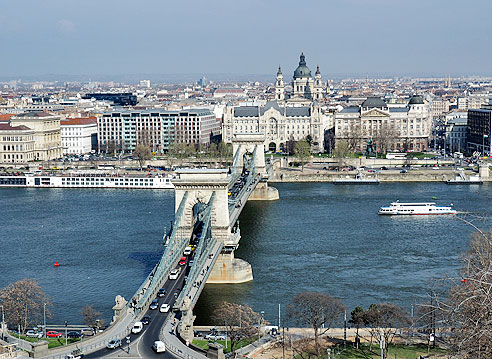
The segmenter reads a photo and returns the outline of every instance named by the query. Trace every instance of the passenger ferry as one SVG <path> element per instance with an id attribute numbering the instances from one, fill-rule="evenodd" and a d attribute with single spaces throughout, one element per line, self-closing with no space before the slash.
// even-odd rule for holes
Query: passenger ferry
<path id="1" fill-rule="evenodd" d="M 134 189 L 174 189 L 174 185 L 171 183 L 172 178 L 168 176 L 154 176 L 150 177 L 142 176 L 130 176 L 103 174 L 89 174 L 69 173 L 62 175 L 34 175 L 30 174 L 16 175 L 0 175 L 0 187 L 21 187 L 44 188 L 111 188 Z"/>
<path id="2" fill-rule="evenodd" d="M 450 206 L 436 206 L 436 203 L 431 202 L 425 203 L 402 203 L 398 202 L 394 202 L 389 206 L 381 207 L 378 213 L 380 215 L 438 215 L 455 214 L 458 212 Z"/>

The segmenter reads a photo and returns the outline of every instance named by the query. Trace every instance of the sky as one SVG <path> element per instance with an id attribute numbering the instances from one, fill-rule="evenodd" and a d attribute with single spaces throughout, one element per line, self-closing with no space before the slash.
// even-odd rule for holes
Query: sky
<path id="1" fill-rule="evenodd" d="M 323 77 L 354 74 L 411 76 L 428 75 L 492 75 L 492 35 L 492 0 L 297 0 L 140 0 L 0 0 L 0 77 L 52 74 L 89 75 L 160 74 L 275 74 L 279 63 L 288 79 L 296 68 L 301 51 L 305 53 L 307 63 L 313 73 L 318 63 Z"/>

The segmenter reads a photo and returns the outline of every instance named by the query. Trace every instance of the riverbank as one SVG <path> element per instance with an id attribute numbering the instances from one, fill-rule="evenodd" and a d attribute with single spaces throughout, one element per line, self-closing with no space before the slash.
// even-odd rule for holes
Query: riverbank
<path id="1" fill-rule="evenodd" d="M 439 169 L 437 170 L 430 168 L 424 169 L 411 169 L 402 174 L 400 169 L 396 170 L 383 170 L 376 172 L 363 171 L 364 178 L 369 179 L 377 178 L 381 182 L 444 182 L 450 179 L 454 179 L 459 173 L 453 169 Z M 320 169 L 314 169 L 305 167 L 304 170 L 298 169 L 283 168 L 277 169 L 269 179 L 269 183 L 275 183 L 310 182 L 331 182 L 336 179 L 345 178 L 355 178 L 357 171 L 332 171 Z M 474 171 L 467 170 L 463 172 L 468 177 L 477 175 Z M 487 178 L 482 178 L 482 181 L 487 182 L 492 181 L 491 177 Z"/>

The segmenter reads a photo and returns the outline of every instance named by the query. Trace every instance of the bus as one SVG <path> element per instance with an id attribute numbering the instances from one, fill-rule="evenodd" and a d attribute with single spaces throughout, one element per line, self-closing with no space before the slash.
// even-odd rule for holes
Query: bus
<path id="1" fill-rule="evenodd" d="M 386 155 L 386 159 L 406 159 L 407 155 L 406 153 L 387 153 Z"/>

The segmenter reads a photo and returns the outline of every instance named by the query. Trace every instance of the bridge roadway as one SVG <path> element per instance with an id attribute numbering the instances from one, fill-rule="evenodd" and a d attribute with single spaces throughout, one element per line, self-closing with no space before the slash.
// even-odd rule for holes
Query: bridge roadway
<path id="1" fill-rule="evenodd" d="M 159 340 L 161 330 L 167 320 L 168 316 L 172 315 L 171 310 L 167 313 L 162 313 L 158 310 L 153 310 L 147 309 L 144 315 L 148 315 L 152 318 L 150 324 L 146 325 L 141 333 L 137 334 L 130 334 L 130 349 L 128 354 L 127 349 L 126 338 L 119 338 L 123 341 L 121 348 L 111 349 L 104 348 L 90 354 L 85 355 L 85 358 L 119 358 L 123 357 L 130 358 L 151 358 L 155 357 L 164 358 L 175 358 L 175 356 L 168 351 L 164 353 L 157 353 L 152 350 L 153 341 Z M 175 301 L 175 293 L 178 293 L 178 288 L 182 288 L 184 283 L 186 269 L 183 269 L 180 273 L 177 280 L 167 280 L 163 287 L 166 291 L 166 296 L 159 298 L 159 308 L 162 303 L 167 303 L 172 307 Z"/>

